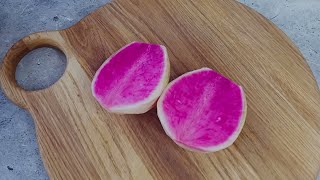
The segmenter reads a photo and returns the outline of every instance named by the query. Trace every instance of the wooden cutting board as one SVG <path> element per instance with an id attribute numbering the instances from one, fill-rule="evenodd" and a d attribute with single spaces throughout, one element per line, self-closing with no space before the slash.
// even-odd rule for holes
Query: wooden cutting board
<path id="1" fill-rule="evenodd" d="M 51 179 L 165 179 L 194 179 L 314 179 L 320 166 L 320 94 L 314 78 L 300 52 L 284 34 L 269 21 L 254 11 L 232 0 L 131 0 L 117 0 L 100 8 L 73 26 L 65 30 L 32 34 L 19 41 L 10 49 L 5 58 L 1 70 L 1 82 L 4 92 L 14 103 L 30 111 L 34 119 L 40 151 L 46 168 Z M 101 108 L 91 94 L 90 84 L 94 73 L 107 57 L 126 44 L 133 41 L 144 41 L 163 44 L 168 48 L 171 65 L 171 80 L 186 72 L 206 66 L 218 71 L 243 86 L 247 96 L 248 107 L 247 120 L 242 132 L 233 146 L 215 153 L 204 154 L 187 151 L 179 147 L 167 137 L 156 115 L 156 109 L 141 115 L 121 115 L 111 114 Z M 68 63 L 65 73 L 58 82 L 46 89 L 35 91 L 25 91 L 17 85 L 14 77 L 16 65 L 27 52 L 42 46 L 52 46 L 60 49 L 67 55 Z"/>

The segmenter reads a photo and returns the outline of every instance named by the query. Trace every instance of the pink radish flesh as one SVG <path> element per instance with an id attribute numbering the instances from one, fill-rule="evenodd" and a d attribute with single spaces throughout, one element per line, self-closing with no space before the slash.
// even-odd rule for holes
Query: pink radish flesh
<path id="1" fill-rule="evenodd" d="M 122 48 L 108 59 L 100 68 L 95 75 L 92 85 L 93 94 L 102 106 L 109 110 L 116 107 L 121 108 L 123 106 L 132 105 L 146 101 L 153 95 L 158 96 L 151 99 L 157 99 L 161 92 L 154 92 L 161 87 L 164 88 L 166 83 L 160 81 L 167 81 L 165 75 L 166 77 L 167 66 L 166 61 L 167 57 L 165 48 L 161 45 L 145 43 L 135 42 Z M 165 85 L 161 85 L 162 82 Z M 148 101 L 143 103 L 149 103 Z"/>
<path id="2" fill-rule="evenodd" d="M 240 132 L 244 121 L 245 107 L 245 100 L 242 88 L 230 80 L 208 68 L 204 68 L 186 74 L 173 81 L 165 91 L 158 102 L 158 113 L 162 124 L 168 135 L 179 144 L 190 149 L 206 151 L 215 151 L 226 147 L 233 143 L 233 142 Z"/>

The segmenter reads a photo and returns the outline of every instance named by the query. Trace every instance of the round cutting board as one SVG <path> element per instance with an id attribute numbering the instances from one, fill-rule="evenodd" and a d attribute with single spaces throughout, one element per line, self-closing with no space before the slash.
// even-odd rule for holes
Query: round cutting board
<path id="1" fill-rule="evenodd" d="M 117 0 L 100 8 L 73 26 L 65 30 L 32 34 L 17 42 L 6 55 L 1 69 L 0 78 L 3 90 L 14 103 L 30 111 L 34 119 L 39 147 L 46 168 L 51 179 L 197 179 L 314 179 L 320 166 L 320 95 L 314 78 L 301 54 L 289 39 L 273 24 L 256 12 L 232 0 L 130 0 Z M 123 46 L 133 41 L 143 41 L 162 44 L 167 47 L 171 64 L 171 80 L 186 72 L 203 67 L 209 67 L 232 79 L 243 87 L 246 93 L 248 106 L 247 119 L 242 132 L 234 144 L 228 148 L 218 152 L 205 154 L 192 152 L 182 149 L 166 136 L 156 115 L 156 109 L 141 115 L 124 115 L 110 114 L 101 107 L 92 96 L 90 87 L 93 75 L 106 58 Z M 35 91 L 25 91 L 17 85 L 14 76 L 17 63 L 28 51 L 43 46 L 52 46 L 60 49 L 67 55 L 68 63 L 65 73 L 58 82 L 46 89 Z"/>

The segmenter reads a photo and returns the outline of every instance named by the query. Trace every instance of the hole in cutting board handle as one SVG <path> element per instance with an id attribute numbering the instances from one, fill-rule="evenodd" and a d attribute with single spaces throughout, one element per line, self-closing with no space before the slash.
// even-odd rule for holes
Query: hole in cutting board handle
<path id="1" fill-rule="evenodd" d="M 34 33 L 24 37 L 15 43 L 8 51 L 5 56 L 1 65 L 0 76 L 0 80 L 1 86 L 3 91 L 10 100 L 17 105 L 23 108 L 27 108 L 26 98 L 28 95 L 28 90 L 24 89 L 17 83 L 16 72 L 17 66 L 19 62 L 23 59 L 23 57 L 33 50 L 38 48 L 45 47 L 54 47 L 59 49 L 65 53 L 67 61 L 71 57 L 73 57 L 73 55 L 65 41 L 61 35 L 59 31 L 48 31 L 46 32 L 40 32 Z M 33 87 L 34 90 L 38 88 Z"/>
<path id="2" fill-rule="evenodd" d="M 62 76 L 66 69 L 67 63 L 67 59 L 64 53 L 60 50 L 56 48 L 43 47 L 39 48 L 33 50 L 24 56 L 18 64 L 16 70 L 15 75 L 15 79 L 20 87 L 28 91 L 41 90 L 49 87 L 59 80 Z"/>

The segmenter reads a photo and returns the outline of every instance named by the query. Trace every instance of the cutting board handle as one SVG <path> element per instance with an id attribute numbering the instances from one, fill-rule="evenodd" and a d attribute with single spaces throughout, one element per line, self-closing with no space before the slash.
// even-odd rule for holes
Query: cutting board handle
<path id="1" fill-rule="evenodd" d="M 27 108 L 26 103 L 24 97 L 30 93 L 36 93 L 42 90 L 34 91 L 29 91 L 22 88 L 18 85 L 15 79 L 15 74 L 16 68 L 21 59 L 28 53 L 33 50 L 37 48 L 44 47 L 50 47 L 57 48 L 63 51 L 68 58 L 67 49 L 63 39 L 58 31 L 50 31 L 48 32 L 40 32 L 29 35 L 21 39 L 12 46 L 9 50 L 4 58 L 3 62 L 1 66 L 0 77 L 0 82 L 3 90 L 9 99 L 19 106 L 23 108 Z"/>

